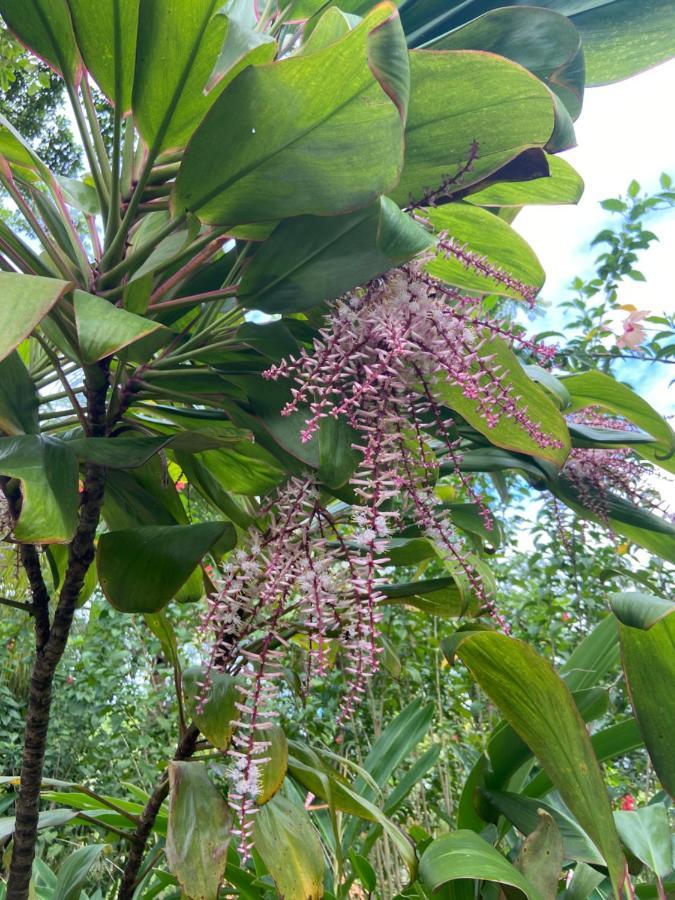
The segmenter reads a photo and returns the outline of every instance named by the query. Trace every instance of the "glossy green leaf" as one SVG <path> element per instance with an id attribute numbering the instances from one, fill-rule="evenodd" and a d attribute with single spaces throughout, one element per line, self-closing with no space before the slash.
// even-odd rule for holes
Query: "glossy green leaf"
<path id="1" fill-rule="evenodd" d="M 585 518 L 611 528 L 614 532 L 643 547 L 670 562 L 675 563 L 675 525 L 643 508 L 639 507 L 618 495 L 607 493 L 603 498 L 603 504 L 606 510 L 606 516 L 601 517 L 594 511 L 584 505 L 584 500 L 577 486 L 563 475 L 548 480 L 549 487 L 556 497 Z"/>
<path id="2" fill-rule="evenodd" d="M 67 0 L 78 45 L 86 67 L 111 102 L 123 113 L 130 111 L 135 65 L 140 0 Z"/>
<path id="3" fill-rule="evenodd" d="M 470 633 L 458 646 L 457 654 L 520 737 L 528 744 L 559 791 L 564 801 L 605 857 L 618 896 L 623 881 L 625 864 L 612 818 L 610 806 L 601 771 L 588 734 L 568 688 L 548 663 L 526 644 L 494 632 Z"/>
<path id="4" fill-rule="evenodd" d="M 662 803 L 655 803 L 632 811 L 619 811 L 614 814 L 615 821 L 619 835 L 625 847 L 659 877 L 663 878 L 671 873 L 674 867 L 673 846 L 668 811 Z"/>
<path id="5" fill-rule="evenodd" d="M 46 549 L 46 554 L 50 567 L 53 579 L 55 592 L 64 581 L 67 569 L 69 552 L 68 547 L 64 544 L 51 544 Z M 98 585 L 96 566 L 89 566 L 76 603 L 77 608 L 81 608 L 91 596 Z"/>
<path id="6" fill-rule="evenodd" d="M 548 176 L 520 182 L 498 181 L 468 195 L 466 199 L 473 204 L 484 207 L 518 207 L 529 205 L 575 204 L 580 200 L 584 190 L 584 181 L 571 165 L 560 157 L 549 155 L 547 159 L 549 170 Z"/>
<path id="7" fill-rule="evenodd" d="M 0 474 L 18 479 L 21 483 L 22 505 L 14 536 L 18 542 L 43 544 L 58 543 L 67 543 L 75 533 L 79 503 L 77 462 L 75 456 L 67 446 L 51 438 L 34 435 L 0 438 Z"/>
<path id="8" fill-rule="evenodd" d="M 34 434 L 39 431 L 38 410 L 38 394 L 37 389 L 18 353 L 14 351 L 0 361 L 0 430 L 8 435 L 27 434 Z"/>
<path id="9" fill-rule="evenodd" d="M 168 148 L 179 148 L 184 146 L 221 92 L 216 88 L 207 95 L 204 90 L 215 65 L 225 37 L 227 22 L 225 16 L 217 15 L 223 0 L 192 0 L 188 5 L 182 0 L 164 0 L 160 3 L 144 0 L 140 7 L 136 66 L 132 102 L 135 122 L 142 136 L 155 153 Z"/>
<path id="10" fill-rule="evenodd" d="M 201 667 L 192 667 L 183 672 L 183 685 L 186 709 L 201 732 L 214 747 L 224 751 L 228 749 L 234 730 L 234 722 L 238 715 L 235 704 L 237 699 L 236 682 L 232 676 L 218 672 L 211 672 L 209 678 L 209 686 L 205 701 L 201 709 L 199 703 L 202 693 L 201 682 L 205 676 Z"/>
<path id="11" fill-rule="evenodd" d="M 620 619 L 619 630 L 623 664 L 632 705 L 652 763 L 661 782 L 671 796 L 675 795 L 675 756 L 672 751 L 672 736 L 675 730 L 675 646 L 675 604 L 671 604 L 670 612 L 654 620 L 654 616 L 645 615 L 644 620 L 647 627 L 637 627 L 621 623 L 625 617 L 620 594 L 616 611 Z M 634 598 L 633 603 L 644 605 L 653 610 L 653 599 L 642 595 L 639 600 Z M 634 613 L 631 618 L 634 622 L 636 618 Z"/>
<path id="12" fill-rule="evenodd" d="M 77 81 L 80 75 L 81 63 L 67 5 L 61 0 L 0 0 L 0 13 L 8 26 L 25 45 L 55 69 L 73 82 Z"/>
<path id="13" fill-rule="evenodd" d="M 514 887 L 526 900 L 544 900 L 543 895 L 504 857 L 480 836 L 471 831 L 461 830 L 443 835 L 432 842 L 423 853 L 420 862 L 420 880 L 430 891 L 436 891 L 458 879 L 475 879 L 493 882 Z"/>
<path id="14" fill-rule="evenodd" d="M 42 830 L 48 828 L 57 827 L 70 822 L 78 816 L 78 811 L 70 809 L 54 809 L 45 811 L 39 813 L 37 825 L 37 830 Z M 4 840 L 13 835 L 16 826 L 15 817 L 0 817 L 0 840 Z"/>
<path id="15" fill-rule="evenodd" d="M 386 197 L 381 197 L 374 205 L 345 216 L 333 217 L 302 216 L 282 222 L 256 253 L 244 275 L 238 297 L 245 306 L 263 310 L 268 313 L 287 313 L 305 310 L 325 300 L 330 300 L 404 262 L 431 246 L 432 237 Z"/>
<path id="16" fill-rule="evenodd" d="M 305 809 L 279 795 L 257 811 L 254 821 L 254 840 L 256 849 L 273 879 L 279 896 L 287 900 L 319 900 L 324 894 L 323 886 L 324 866 L 323 852 L 318 835 Z"/>
<path id="17" fill-rule="evenodd" d="M 161 329 L 170 334 L 161 324 L 134 314 L 120 308 L 100 297 L 77 290 L 74 294 L 74 306 L 79 345 L 85 362 L 92 363 L 110 355 L 144 337 Z"/>
<path id="18" fill-rule="evenodd" d="M 80 900 L 81 893 L 86 884 L 91 869 L 104 853 L 109 849 L 109 845 L 103 844 L 92 844 L 77 849 L 66 858 L 59 868 L 58 877 L 50 900 Z"/>
<path id="19" fill-rule="evenodd" d="M 400 182 L 391 197 L 401 205 L 421 201 L 446 183 L 448 192 L 460 190 L 480 181 L 503 166 L 528 147 L 545 146 L 553 130 L 554 119 L 551 95 L 545 86 L 527 70 L 514 63 L 490 54 L 467 50 L 438 52 L 418 51 L 411 53 L 411 92 L 407 126 L 405 163 Z M 469 167 L 473 141 L 478 144 L 478 156 Z"/>
<path id="20" fill-rule="evenodd" d="M 343 418 L 336 419 L 328 416 L 321 422 L 318 435 L 319 447 L 319 463 L 318 474 L 322 483 L 329 488 L 334 489 L 340 488 L 346 484 L 356 469 L 359 461 L 359 454 L 354 448 L 354 444 L 357 440 L 356 433 Z"/>
<path id="21" fill-rule="evenodd" d="M 516 827 L 523 835 L 529 835 L 536 829 L 539 823 L 538 810 L 543 809 L 553 818 L 563 839 L 564 851 L 564 859 L 582 861 L 597 865 L 604 866 L 604 859 L 589 837 L 574 819 L 555 807 L 542 801 L 518 793 L 483 790 L 482 793 L 492 805 Z"/>
<path id="22" fill-rule="evenodd" d="M 398 18 L 391 3 L 382 3 L 355 29 L 338 42 L 309 56 L 292 57 L 264 66 L 249 66 L 225 90 L 190 141 L 176 184 L 174 206 L 194 212 L 206 223 L 230 225 L 272 220 L 305 214 L 336 214 L 366 205 L 395 184 L 401 171 L 408 84 L 408 57 Z"/>
<path id="23" fill-rule="evenodd" d="M 573 118 L 577 118 L 581 110 L 584 85 L 584 58 L 579 33 L 567 16 L 553 9 L 516 6 L 492 10 L 429 44 L 429 49 L 444 50 L 456 50 L 460 49 L 483 50 L 503 56 L 523 66 L 539 78 L 561 98 Z"/>
<path id="24" fill-rule="evenodd" d="M 538 823 L 536 827 L 524 840 L 515 863 L 517 867 L 546 900 L 556 900 L 559 880 L 562 872 L 563 856 L 563 842 L 555 820 L 551 814 L 540 808 L 537 812 Z"/>
<path id="25" fill-rule="evenodd" d="M 186 895 L 193 900 L 217 900 L 219 887 L 225 871 L 228 847 L 231 837 L 232 815 L 226 801 L 209 779 L 206 764 L 197 762 L 170 762 L 169 767 L 169 813 L 165 852 L 169 868 L 176 877 Z"/>
<path id="26" fill-rule="evenodd" d="M 570 448 L 569 434 L 563 417 L 539 386 L 529 379 L 514 354 L 501 338 L 492 338 L 485 343 L 479 352 L 481 356 L 492 356 L 492 364 L 502 366 L 502 383 L 511 385 L 514 393 L 521 398 L 518 405 L 526 412 L 531 422 L 537 424 L 552 444 L 543 447 L 517 422 L 511 417 L 503 417 L 494 427 L 490 427 L 474 400 L 466 397 L 458 385 L 439 378 L 434 386 L 437 394 L 447 406 L 456 411 L 473 427 L 487 438 L 492 444 L 507 450 L 524 453 L 550 461 L 559 467 L 563 465 Z"/>
<path id="27" fill-rule="evenodd" d="M 283 729 L 276 724 L 264 730 L 264 741 L 271 745 L 260 751 L 259 756 L 267 760 L 259 766 L 259 791 L 256 800 L 259 805 L 263 805 L 269 802 L 278 792 L 284 780 L 288 766 L 288 743 Z"/>
<path id="28" fill-rule="evenodd" d="M 659 447 L 667 454 L 672 454 L 675 450 L 675 433 L 664 418 L 630 388 L 602 372 L 591 371 L 576 375 L 567 376 L 562 379 L 572 398 L 573 403 L 570 412 L 592 406 L 598 406 L 625 419 L 652 435 L 659 443 Z"/>
<path id="29" fill-rule="evenodd" d="M 175 596 L 216 541 L 221 540 L 228 532 L 234 540 L 234 527 L 224 521 L 181 526 L 147 526 L 104 533 L 100 538 L 97 550 L 97 565 L 100 585 L 107 599 L 118 611 L 130 613 L 153 613 L 163 608 Z"/>
<path id="30" fill-rule="evenodd" d="M 4 359 L 27 337 L 71 286 L 68 282 L 55 279 L 14 273 L 0 272 L 0 359 Z"/>
<path id="31" fill-rule="evenodd" d="M 544 282 L 545 274 L 534 252 L 511 226 L 486 210 L 464 203 L 453 203 L 437 209 L 429 210 L 428 217 L 436 231 L 446 234 L 449 239 L 487 261 L 488 265 L 510 276 L 531 288 L 540 289 Z M 427 270 L 434 276 L 447 283 L 469 291 L 487 294 L 497 294 L 522 299 L 520 293 L 513 288 L 466 265 L 462 261 L 441 252 L 427 265 Z"/>
<path id="32" fill-rule="evenodd" d="M 667 616 L 673 613 L 675 607 L 672 601 L 649 593 L 643 592 L 626 591 L 612 594 L 609 598 L 612 611 L 622 625 L 637 629 L 648 630 Z"/>
<path id="33" fill-rule="evenodd" d="M 232 15 L 228 15 L 225 37 L 220 53 L 206 87 L 207 92 L 217 86 L 221 91 L 248 65 L 260 65 L 271 62 L 276 55 L 277 45 L 275 40 L 269 35 L 254 30 Z"/>
<path id="34" fill-rule="evenodd" d="M 578 863 L 575 868 L 573 877 L 563 896 L 563 900 L 589 900 L 590 897 L 595 900 L 600 896 L 596 893 L 596 889 L 605 879 L 604 874 L 583 863 Z"/>
<path id="35" fill-rule="evenodd" d="M 56 181 L 63 194 L 65 200 L 68 205 L 88 215 L 94 216 L 100 213 L 100 205 L 98 196 L 93 185 L 86 182 L 63 176 L 57 176 Z"/>
<path id="36" fill-rule="evenodd" d="M 669 0 L 640 0 L 639 4 L 631 0 L 614 0 L 608 3 L 596 3 L 572 18 L 581 35 L 586 59 L 587 83 L 591 85 L 605 84 L 626 78 L 675 56 L 675 8 Z"/>
<path id="37" fill-rule="evenodd" d="M 595 687 L 607 674 L 612 674 L 619 668 L 620 660 L 616 623 L 611 615 L 606 615 L 575 648 L 560 668 L 560 672 L 570 690 L 574 692 Z"/>
<path id="38" fill-rule="evenodd" d="M 305 29 L 303 42 L 297 53 L 304 55 L 324 48 L 335 42 L 347 34 L 353 25 L 348 14 L 337 7 L 331 5 L 320 17 L 312 29 Z"/>
<path id="39" fill-rule="evenodd" d="M 474 592 L 465 590 L 461 582 L 452 577 L 441 577 L 441 578 L 381 586 L 381 591 L 386 598 L 383 602 L 389 605 L 402 605 L 411 606 L 431 615 L 442 617 L 460 617 L 466 615 L 476 615 L 480 612 L 481 602 Z"/>

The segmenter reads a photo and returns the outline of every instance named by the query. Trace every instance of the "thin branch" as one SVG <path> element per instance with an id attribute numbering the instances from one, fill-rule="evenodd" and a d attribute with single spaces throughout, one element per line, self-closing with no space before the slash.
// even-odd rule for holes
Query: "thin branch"
<path id="1" fill-rule="evenodd" d="M 84 412 L 78 401 L 72 388 L 71 387 L 59 362 L 57 354 L 52 350 L 44 339 L 36 332 L 34 336 L 52 363 L 59 376 L 59 378 L 78 418 L 85 432 L 87 431 L 88 423 Z"/>
<path id="2" fill-rule="evenodd" d="M 30 615 L 34 615 L 34 608 L 32 604 L 12 600 L 8 598 L 0 597 L 0 605 L 2 605 L 25 612 Z"/>
<path id="3" fill-rule="evenodd" d="M 150 309 L 154 311 L 202 303 L 203 302 L 216 301 L 224 299 L 236 294 L 239 288 L 239 285 L 203 293 L 191 295 L 157 303 L 152 303 Z"/>

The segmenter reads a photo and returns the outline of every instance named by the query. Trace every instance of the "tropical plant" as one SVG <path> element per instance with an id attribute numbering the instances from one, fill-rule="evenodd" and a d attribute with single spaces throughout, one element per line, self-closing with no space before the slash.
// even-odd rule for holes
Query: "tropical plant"
<path id="1" fill-rule="evenodd" d="M 552 8 L 489 9 L 464 26 L 466 10 L 422 11 L 419 4 L 347 4 L 347 10 L 299 0 L 282 9 L 234 0 L 221 9 L 213 0 L 0 0 L 0 11 L 12 32 L 61 76 L 90 171 L 82 182 L 56 175 L 8 121 L 0 121 L 0 181 L 33 235 L 28 241 L 0 220 L 0 478 L 8 543 L 19 559 L 21 576 L 5 575 L 3 604 L 33 619 L 35 643 L 20 773 L 5 780 L 21 786 L 3 834 L 13 837 L 6 896 L 14 900 L 29 896 L 38 829 L 68 823 L 102 829 L 124 859 L 118 897 L 154 896 L 177 883 L 188 896 L 216 898 L 222 881 L 248 897 L 273 888 L 282 896 L 345 895 L 344 859 L 368 881 L 368 863 L 351 845 L 359 826 L 338 820 L 338 811 L 373 822 L 395 847 L 412 883 L 417 876 L 417 851 L 389 817 L 401 795 L 374 804 L 397 759 L 379 751 L 351 784 L 333 764 L 335 756 L 306 740 L 290 741 L 274 720 L 274 703 L 289 690 L 303 695 L 333 665 L 343 671 L 342 699 L 332 728 L 345 731 L 379 661 L 381 608 L 403 602 L 452 616 L 490 616 L 507 628 L 494 603 L 494 583 L 483 551 L 497 529 L 474 474 L 515 470 L 574 509 L 671 562 L 675 560 L 673 524 L 641 505 L 634 481 L 600 479 L 590 458 L 628 448 L 652 463 L 671 465 L 675 436 L 665 420 L 627 387 L 593 370 L 558 378 L 547 368 L 556 351 L 530 339 L 508 320 L 508 301 L 532 307 L 545 277 L 533 252 L 508 224 L 514 205 L 578 200 L 581 180 L 555 153 L 571 144 L 584 86 L 582 39 L 573 22 Z M 136 788 L 132 801 L 43 777 L 54 678 L 78 613 L 97 587 L 118 613 L 141 615 L 172 666 L 179 729 L 174 756 L 149 794 Z M 639 31 L 672 14 L 664 4 L 627 14 L 624 3 L 593 4 L 573 18 L 588 37 L 594 78 L 623 76 L 668 56 L 667 38 L 642 46 Z M 588 754 L 590 795 L 575 813 L 601 851 L 617 897 L 626 872 L 615 826 L 598 803 L 604 786 Z M 94 844 L 66 860 L 58 878 L 38 866 L 39 887 L 52 896 L 75 896 L 104 849 Z M 196 602 L 209 598 L 200 633 L 207 652 L 195 670 L 171 623 L 172 604 Z M 327 803 L 322 838 L 334 864 L 326 875 L 321 842 L 298 788 Z M 438 578 L 401 582 L 394 570 L 426 559 L 443 568 Z M 588 740 L 560 686 L 555 689 L 569 717 L 569 752 L 587 751 Z M 458 646 L 497 640 L 496 657 L 512 638 L 481 631 Z M 595 411 L 589 423 L 578 414 L 590 406 L 622 418 L 621 428 Z M 59 800 L 66 787 L 68 807 L 40 811 L 40 799 Z M 98 115 L 93 81 L 110 101 L 110 113 Z M 617 68 L 616 33 L 631 52 Z M 413 733 L 414 706 L 396 725 Z M 172 875 L 154 870 L 163 854 Z"/>

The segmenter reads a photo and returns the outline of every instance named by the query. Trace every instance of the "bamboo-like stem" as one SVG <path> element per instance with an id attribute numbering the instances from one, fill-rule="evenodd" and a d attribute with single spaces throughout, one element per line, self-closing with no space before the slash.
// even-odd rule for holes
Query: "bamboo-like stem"
<path id="1" fill-rule="evenodd" d="M 150 310 L 155 311 L 189 305 L 226 299 L 237 293 L 238 285 L 226 288 L 212 291 L 199 294 L 191 295 L 157 303 L 151 305 Z"/>
<path id="2" fill-rule="evenodd" d="M 181 284 L 186 279 L 195 272 L 221 249 L 224 238 L 218 237 L 209 243 L 198 253 L 194 256 L 173 275 L 155 290 L 150 299 L 149 308 L 151 308 L 163 297 Z"/>

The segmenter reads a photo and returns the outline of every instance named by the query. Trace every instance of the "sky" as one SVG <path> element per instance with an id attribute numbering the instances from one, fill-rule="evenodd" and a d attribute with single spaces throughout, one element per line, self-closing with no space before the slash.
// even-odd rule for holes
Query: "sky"
<path id="1" fill-rule="evenodd" d="M 593 271 L 593 261 L 599 250 L 590 247 L 590 240 L 613 216 L 600 208 L 599 201 L 625 193 L 631 180 L 636 179 L 646 191 L 657 189 L 661 171 L 669 172 L 675 181 L 675 118 L 672 112 L 672 99 L 675 95 L 675 59 L 620 83 L 586 90 L 582 114 L 576 124 L 577 147 L 563 154 L 584 179 L 586 187 L 581 202 L 577 206 L 526 207 L 513 224 L 535 251 L 548 275 L 542 296 L 550 305 L 549 318 L 555 323 L 555 305 L 569 293 L 567 287 L 575 275 L 585 276 Z M 645 225 L 661 239 L 641 256 L 638 268 L 646 275 L 646 282 L 624 281 L 619 296 L 621 302 L 654 312 L 675 311 L 675 210 L 651 217 Z M 631 365 L 630 380 L 662 412 L 675 412 L 675 390 L 671 390 L 669 401 L 665 395 L 670 367 L 639 362 Z"/>

